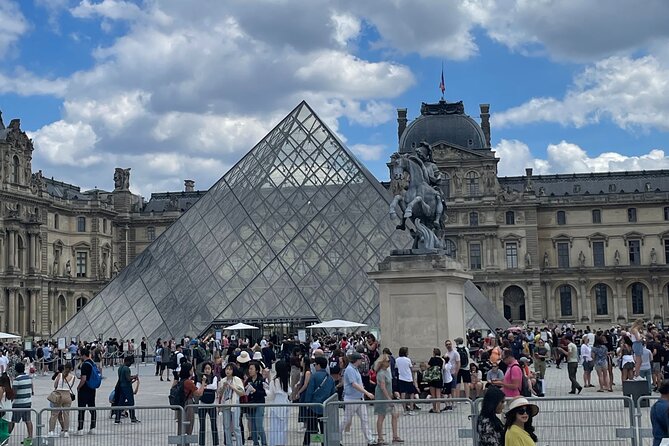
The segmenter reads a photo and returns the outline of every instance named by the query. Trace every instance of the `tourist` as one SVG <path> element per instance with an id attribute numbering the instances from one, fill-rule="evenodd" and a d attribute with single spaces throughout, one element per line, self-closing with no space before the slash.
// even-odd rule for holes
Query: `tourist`
<path id="1" fill-rule="evenodd" d="M 478 368 L 477 364 L 472 362 L 470 365 L 470 369 L 471 383 L 468 384 L 469 390 L 469 394 L 472 400 L 478 398 L 482 393 L 483 389 L 482 376 L 482 372 Z"/>
<path id="2" fill-rule="evenodd" d="M 349 363 L 344 372 L 343 380 L 344 386 L 343 398 L 344 402 L 351 401 L 351 402 L 362 401 L 365 396 L 369 399 L 374 399 L 374 395 L 366 391 L 362 383 L 362 377 L 358 371 L 358 367 L 363 357 L 357 352 L 352 352 L 349 357 Z M 362 430 L 368 445 L 374 444 L 368 420 L 367 409 L 363 404 L 345 404 L 344 410 L 344 414 L 340 423 L 340 432 L 344 431 L 346 426 L 350 425 L 354 415 L 360 417 Z M 401 355 L 402 349 L 399 350 Z M 403 347 L 406 351 L 406 347 Z"/>
<path id="3" fill-rule="evenodd" d="M 429 385 L 430 397 L 435 400 L 441 398 L 441 390 L 443 386 L 443 380 L 442 376 L 444 361 L 441 357 L 441 352 L 439 348 L 433 348 L 433 355 L 428 362 L 427 369 L 423 375 L 423 379 L 428 382 Z M 436 401 L 432 403 L 432 409 L 430 409 L 430 413 L 440 413 L 440 403 Z"/>
<path id="4" fill-rule="evenodd" d="M 225 377 L 221 380 L 218 390 L 218 404 L 222 404 L 222 421 L 223 431 L 225 438 L 225 444 L 228 446 L 240 446 L 244 443 L 241 431 L 240 419 L 240 408 L 237 406 L 240 401 L 240 396 L 244 395 L 244 387 L 242 379 L 237 376 L 238 372 L 238 366 L 234 363 L 228 363 L 224 369 Z M 232 432 L 235 436 L 235 442 L 232 441 Z"/>
<path id="5" fill-rule="evenodd" d="M 659 399 L 653 405 L 650 412 L 650 418 L 652 427 L 653 439 L 652 446 L 659 446 L 664 438 L 669 437 L 669 380 L 663 380 L 658 388 L 658 390 L 661 395 Z"/>
<path id="6" fill-rule="evenodd" d="M 461 395 L 455 395 L 459 397 L 469 398 L 470 392 L 471 377 L 470 370 L 470 360 L 471 354 L 463 339 L 459 337 L 455 339 L 456 347 L 456 351 L 458 355 L 456 363 L 457 365 L 457 382 L 460 386 Z"/>
<path id="7" fill-rule="evenodd" d="M 195 382 L 195 375 L 192 364 L 188 362 L 184 362 L 181 367 L 178 377 L 173 380 L 172 387 L 179 386 L 183 386 L 184 412 L 184 420 L 181 419 L 181 411 L 177 411 L 176 416 L 178 432 L 179 435 L 191 435 L 194 428 L 194 416 L 195 398 L 201 397 L 206 387 L 203 385 L 198 388 Z M 186 425 L 184 431 L 183 427 L 184 423 Z M 205 382 L 203 377 L 202 384 Z"/>
<path id="8" fill-rule="evenodd" d="M 171 365 L 170 362 L 172 355 L 170 344 L 166 341 L 164 341 L 161 353 L 160 377 L 160 381 L 163 381 L 163 373 L 167 374 L 166 375 L 166 381 L 170 381 L 170 376 L 171 372 L 168 367 Z"/>
<path id="9" fill-rule="evenodd" d="M 662 367 L 666 353 L 661 340 L 664 335 L 657 334 L 653 334 L 649 335 L 649 340 L 646 345 L 652 354 L 652 361 L 653 389 L 656 392 L 659 386 L 663 379 Z"/>
<path id="10" fill-rule="evenodd" d="M 456 390 L 457 390 L 457 387 L 460 365 L 460 356 L 457 350 L 453 348 L 453 344 L 450 340 L 446 340 L 445 343 L 446 350 L 446 354 L 449 358 L 449 363 L 451 368 L 451 372 L 453 379 L 451 382 L 451 387 Z M 456 391 L 454 397 L 460 397 Z"/>
<path id="11" fill-rule="evenodd" d="M 534 367 L 538 385 L 537 387 L 541 394 L 545 393 L 544 392 L 544 381 L 546 372 L 547 362 L 549 358 L 549 349 L 546 345 L 546 341 L 541 338 L 542 335 L 547 336 L 548 331 L 544 331 L 537 341 L 536 348 L 533 355 L 534 361 Z"/>
<path id="12" fill-rule="evenodd" d="M 88 432 L 91 436 L 95 433 L 96 423 L 95 398 L 96 396 L 96 389 L 91 387 L 87 382 L 94 372 L 93 369 L 98 367 L 91 361 L 90 350 L 86 347 L 81 349 L 80 353 L 83 360 L 80 372 L 81 376 L 77 388 L 77 406 L 80 408 L 88 407 L 93 408 L 90 410 L 91 416 L 90 427 Z M 83 429 L 84 425 L 85 411 L 80 409 L 78 412 L 78 424 L 77 435 L 84 435 Z"/>
<path id="13" fill-rule="evenodd" d="M 73 399 L 70 395 L 74 395 L 73 391 L 76 378 L 69 363 L 66 363 L 63 367 L 63 371 L 59 373 L 54 381 L 54 389 L 58 395 L 58 400 L 52 403 L 52 408 L 67 408 L 71 407 Z M 63 410 L 61 411 L 53 411 L 50 416 L 48 437 L 57 437 L 55 430 L 57 420 L 61 427 L 61 435 L 64 437 L 69 437 L 69 410 Z"/>
<path id="14" fill-rule="evenodd" d="M 603 335 L 595 337 L 594 345 L 591 350 L 592 359 L 594 363 L 594 367 L 597 374 L 599 385 L 597 392 L 606 392 L 604 391 L 612 392 L 611 382 L 609 382 L 608 365 L 608 350 L 606 344 L 606 339 Z"/>
<path id="15" fill-rule="evenodd" d="M 449 355 L 442 358 L 444 361 L 444 367 L 442 373 L 442 382 L 443 380 L 442 394 L 443 398 L 450 399 L 452 396 L 452 392 L 453 388 L 452 384 L 455 380 L 452 373 L 452 366 Z M 442 412 L 447 411 L 453 410 L 453 406 L 449 403 L 445 403 L 445 407 L 441 410 Z"/>
<path id="16" fill-rule="evenodd" d="M 0 375 L 0 408 L 11 408 L 12 403 L 11 402 L 15 396 L 9 377 L 5 372 Z M 7 411 L 0 418 L 0 446 L 5 446 L 8 444 L 10 436 L 9 429 L 9 424 L 12 418 L 12 413 Z"/>
<path id="17" fill-rule="evenodd" d="M 134 363 L 134 358 L 131 356 L 125 356 L 123 364 L 118 370 L 118 380 L 115 389 L 115 406 L 134 406 L 134 400 L 133 383 L 139 379 L 137 375 L 131 375 L 130 366 Z M 132 423 L 139 423 L 134 409 L 130 409 L 130 417 Z M 119 425 L 121 422 L 121 410 L 117 410 L 114 423 Z"/>
<path id="18" fill-rule="evenodd" d="M 504 374 L 499 368 L 499 365 L 496 363 L 492 363 L 491 368 L 486 374 L 486 380 L 487 382 L 486 387 L 497 386 L 495 387 L 501 388 L 503 384 Z"/>
<path id="19" fill-rule="evenodd" d="M 594 362 L 592 358 L 592 347 L 590 344 L 590 337 L 586 335 L 582 337 L 580 351 L 581 360 L 583 367 L 583 375 L 584 387 L 595 387 L 591 383 L 591 373 L 594 367 Z"/>
<path id="20" fill-rule="evenodd" d="M 523 373 L 521 368 L 512 351 L 507 349 L 503 353 L 503 360 L 507 368 L 502 383 L 502 390 L 506 397 L 512 398 L 515 397 L 520 396 L 520 392 L 522 384 L 522 379 Z"/>
<path id="21" fill-rule="evenodd" d="M 480 413 L 477 422 L 477 430 L 479 442 L 478 446 L 504 446 L 504 426 L 498 416 L 503 411 L 505 396 L 503 392 L 497 387 L 493 385 L 488 388 L 484 394 Z"/>
<path id="22" fill-rule="evenodd" d="M 623 335 L 620 341 L 620 345 L 618 349 L 618 354 L 621 372 L 621 380 L 623 381 L 630 380 L 634 379 L 634 374 L 635 362 L 632 349 L 632 341 L 627 335 Z"/>
<path id="23" fill-rule="evenodd" d="M 290 404 L 289 396 L 290 392 L 289 383 L 289 371 L 288 362 L 281 360 L 275 364 L 275 377 L 266 386 L 267 395 L 266 400 L 266 404 L 280 404 L 283 406 L 277 407 L 271 407 L 269 411 L 269 446 L 283 446 L 287 445 L 286 434 L 288 427 L 288 419 L 289 411 L 288 404 Z M 265 369 L 267 377 L 269 375 L 269 369 Z M 305 390 L 302 400 L 307 396 Z"/>
<path id="24" fill-rule="evenodd" d="M 573 343 L 573 337 L 571 333 L 565 335 L 565 338 L 568 342 L 567 348 L 565 353 L 567 357 L 568 374 L 571 385 L 571 389 L 569 394 L 580 394 L 582 390 L 582 386 L 578 383 L 576 373 L 577 375 L 578 363 L 579 359 L 578 350 L 577 346 Z"/>
<path id="25" fill-rule="evenodd" d="M 202 364 L 202 377 L 197 384 L 198 389 L 204 387 L 203 393 L 199 400 L 199 404 L 212 405 L 215 403 L 216 394 L 218 387 L 218 376 L 213 373 L 213 364 L 207 361 Z M 219 446 L 219 437 L 217 423 L 216 407 L 198 407 L 199 431 L 199 446 L 204 446 L 206 439 L 206 418 L 209 417 L 211 427 L 213 446 Z"/>
<path id="26" fill-rule="evenodd" d="M 396 365 L 398 372 L 398 391 L 400 394 L 402 399 L 413 399 L 413 395 L 418 392 L 418 386 L 414 379 L 412 371 L 412 362 L 408 356 L 408 347 L 400 347 L 399 352 L 399 356 L 396 360 Z M 410 415 L 413 408 L 411 405 L 405 406 L 405 411 Z"/>
<path id="27" fill-rule="evenodd" d="M 651 352 L 646 346 L 644 341 L 642 341 L 642 345 L 641 364 L 639 371 L 639 377 L 646 380 L 648 385 L 648 393 L 650 394 L 652 391 L 652 368 L 651 364 L 653 357 Z"/>
<path id="28" fill-rule="evenodd" d="M 632 350 L 634 357 L 634 363 L 635 365 L 632 379 L 637 379 L 639 376 L 639 372 L 641 367 L 643 347 L 643 341 L 644 339 L 642 333 L 644 323 L 643 319 L 640 318 L 635 320 L 635 321 L 631 327 L 629 333 L 630 340 L 632 341 Z"/>
<path id="29" fill-rule="evenodd" d="M 299 384 L 302 374 L 302 363 L 300 355 L 300 350 L 294 347 L 289 358 L 290 370 L 290 381 L 289 385 L 293 393 L 295 394 L 300 387 Z M 295 402 L 295 395 L 290 398 Z M 284 345 L 287 345 L 287 342 L 284 342 Z"/>
<path id="30" fill-rule="evenodd" d="M 306 355 L 301 358 L 301 373 L 297 388 L 292 390 L 292 401 L 301 403 L 304 402 L 304 398 L 312 375 L 311 366 L 311 359 Z M 306 423 L 306 418 L 308 414 L 304 406 L 300 406 L 298 410 L 298 422 L 302 423 Z"/>
<path id="31" fill-rule="evenodd" d="M 305 393 L 304 403 L 311 403 L 322 404 L 329 398 L 336 393 L 336 387 L 335 382 L 331 375 L 328 375 L 325 369 L 328 365 L 327 360 L 323 357 L 318 357 L 314 359 L 315 370 L 310 380 L 309 385 Z M 303 441 L 303 445 L 309 445 L 311 441 L 311 435 L 316 433 L 320 430 L 321 434 L 325 434 L 323 423 L 320 419 L 323 415 L 323 410 L 322 406 L 312 406 L 308 408 L 306 420 L 306 428 Z"/>
<path id="32" fill-rule="evenodd" d="M 504 446 L 535 446 L 537 441 L 537 437 L 534 432 L 534 428 L 532 425 L 532 419 L 538 414 L 539 410 L 538 406 L 529 403 L 527 399 L 523 397 L 517 397 L 509 403 L 509 408 L 505 416 L 506 420 L 505 425 L 505 437 Z"/>
<path id="33" fill-rule="evenodd" d="M 250 361 L 248 367 L 248 378 L 246 384 L 246 391 L 248 394 L 248 402 L 251 404 L 264 404 L 266 395 L 264 384 L 267 381 L 261 375 L 261 371 L 259 363 L 255 361 Z M 252 441 L 254 446 L 267 445 L 267 440 L 263 425 L 264 419 L 264 406 L 254 406 L 248 408 L 248 417 L 250 421 L 250 428 Z"/>
<path id="34" fill-rule="evenodd" d="M 27 431 L 27 437 L 24 441 L 25 446 L 30 446 L 33 435 L 33 424 L 31 420 L 31 413 L 30 409 L 32 405 L 32 397 L 34 394 L 33 382 L 29 375 L 25 373 L 24 363 L 20 362 L 15 365 L 16 378 L 13 381 L 14 398 L 12 402 L 12 409 L 14 409 L 8 431 L 11 434 L 16 424 L 21 422 L 25 422 Z"/>
<path id="35" fill-rule="evenodd" d="M 380 355 L 375 363 L 374 368 L 376 372 L 377 385 L 375 391 L 375 399 L 374 410 L 377 417 L 376 425 L 377 437 L 377 445 L 387 444 L 384 439 L 383 425 L 387 415 L 391 415 L 392 443 L 403 443 L 398 431 L 398 423 L 399 413 L 396 409 L 395 405 L 391 402 L 393 400 L 392 383 L 392 375 L 390 371 L 390 359 L 386 353 Z M 441 387 L 441 367 L 440 365 L 439 386 L 439 391 Z"/>

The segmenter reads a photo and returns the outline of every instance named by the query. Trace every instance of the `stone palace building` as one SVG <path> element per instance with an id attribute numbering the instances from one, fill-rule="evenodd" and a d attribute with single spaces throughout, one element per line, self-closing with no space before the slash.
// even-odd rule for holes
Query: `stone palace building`
<path id="1" fill-rule="evenodd" d="M 6 128 L 0 113 L 0 288 L 0 330 L 28 337 L 48 337 L 77 312 L 116 274 L 205 193 L 194 190 L 194 182 L 186 179 L 184 192 L 153 193 L 148 203 L 129 191 L 129 169 L 117 169 L 114 175 L 115 189 L 111 192 L 97 189 L 82 191 L 76 186 L 45 177 L 41 171 L 33 172 L 31 162 L 34 148 L 31 141 L 20 127 L 20 120 L 14 118 Z"/>

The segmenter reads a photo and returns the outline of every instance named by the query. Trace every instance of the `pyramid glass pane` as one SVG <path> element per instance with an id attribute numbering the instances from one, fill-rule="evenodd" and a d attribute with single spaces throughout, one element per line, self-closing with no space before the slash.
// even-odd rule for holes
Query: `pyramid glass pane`
<path id="1" fill-rule="evenodd" d="M 234 322 L 262 323 L 266 321 L 348 319 L 378 325 L 378 290 L 366 274 L 393 249 L 408 247 L 411 241 L 407 235 L 396 232 L 387 214 L 391 196 L 325 125 L 304 101 L 296 108 L 218 181 L 207 193 L 100 292 L 84 310 L 74 316 L 62 330 L 62 336 L 93 335 L 148 338 L 201 334 L 215 324 Z"/>

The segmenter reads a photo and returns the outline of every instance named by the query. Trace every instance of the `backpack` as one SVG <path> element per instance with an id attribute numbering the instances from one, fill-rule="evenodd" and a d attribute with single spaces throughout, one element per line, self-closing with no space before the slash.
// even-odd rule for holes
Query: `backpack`
<path id="1" fill-rule="evenodd" d="M 178 368 L 177 359 L 177 354 L 176 352 L 172 352 L 170 356 L 169 363 L 169 368 L 173 370 L 176 370 L 177 366 Z"/>
<path id="2" fill-rule="evenodd" d="M 359 373 L 363 376 L 367 376 L 369 375 L 370 365 L 369 359 L 366 354 L 362 354 L 362 359 L 358 368 Z"/>
<path id="3" fill-rule="evenodd" d="M 97 367 L 93 362 L 89 360 L 89 364 L 91 367 L 91 375 L 87 377 L 86 382 L 87 386 L 92 389 L 96 389 L 100 387 L 102 379 L 99 371 Z"/>
<path id="4" fill-rule="evenodd" d="M 463 368 L 468 366 L 469 362 L 469 356 L 465 347 L 457 347 L 456 350 L 458 353 L 460 357 L 460 367 Z"/>
<path id="5" fill-rule="evenodd" d="M 437 366 L 430 366 L 425 372 L 423 376 L 423 379 L 429 383 L 429 382 L 434 381 L 441 381 L 442 379 L 442 374 L 441 367 Z"/>
<path id="6" fill-rule="evenodd" d="M 37 350 L 36 354 L 39 359 L 43 358 L 44 356 L 44 352 L 42 347 L 39 347 Z"/>
<path id="7" fill-rule="evenodd" d="M 181 379 L 171 388 L 169 394 L 168 398 L 170 406 L 176 406 L 185 407 L 186 399 L 184 385 L 185 380 Z M 176 408 L 172 410 L 177 410 Z"/>
<path id="8" fill-rule="evenodd" d="M 521 386 L 519 390 L 520 391 L 520 395 L 524 397 L 531 397 L 532 393 L 530 383 L 527 377 L 520 366 L 521 365 L 515 364 L 512 366 L 516 366 L 520 368 L 521 372 Z"/>

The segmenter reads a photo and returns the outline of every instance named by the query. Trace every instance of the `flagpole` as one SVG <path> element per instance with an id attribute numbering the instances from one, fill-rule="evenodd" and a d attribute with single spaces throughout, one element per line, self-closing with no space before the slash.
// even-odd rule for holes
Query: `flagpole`
<path id="1" fill-rule="evenodd" d="M 440 91 L 441 89 L 441 101 L 444 101 L 445 84 L 444 79 L 443 60 L 442 62 L 441 79 L 439 86 Z"/>

